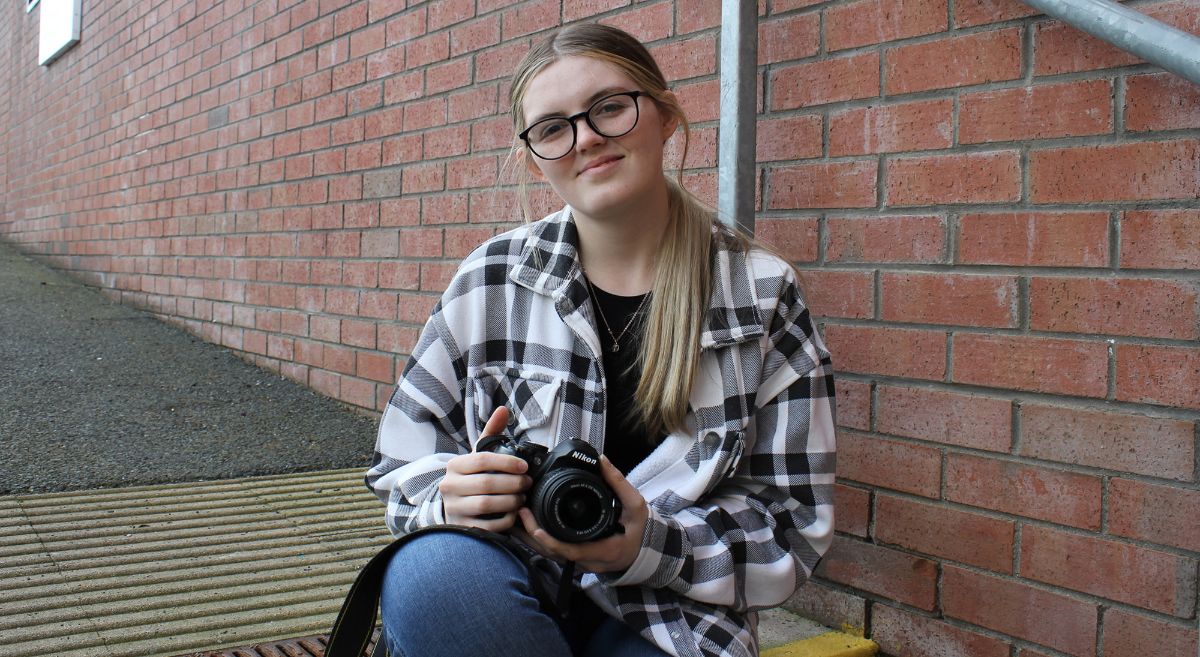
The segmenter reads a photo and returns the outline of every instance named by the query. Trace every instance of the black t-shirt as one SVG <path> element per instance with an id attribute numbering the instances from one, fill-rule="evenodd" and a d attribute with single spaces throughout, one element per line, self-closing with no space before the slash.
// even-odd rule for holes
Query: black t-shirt
<path id="1" fill-rule="evenodd" d="M 611 294 L 592 285 L 593 301 L 602 317 L 597 317 L 597 328 L 602 349 L 602 364 L 606 381 L 607 409 L 604 453 L 623 474 L 627 474 L 651 453 L 659 440 L 652 440 L 641 423 L 634 416 L 633 398 L 641 375 L 637 362 L 646 311 L 643 305 L 646 295 L 628 297 Z M 632 319 L 628 330 L 622 336 L 622 331 Z M 619 342 L 614 342 L 614 335 L 620 338 Z M 641 311 L 638 317 L 634 318 L 640 307 Z"/>

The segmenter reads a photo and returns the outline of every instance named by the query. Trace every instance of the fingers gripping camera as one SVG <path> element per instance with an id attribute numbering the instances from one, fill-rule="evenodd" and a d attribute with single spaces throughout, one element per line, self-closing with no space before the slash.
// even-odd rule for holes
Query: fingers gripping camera
<path id="1" fill-rule="evenodd" d="M 579 543 L 598 540 L 623 530 L 617 521 L 621 512 L 620 502 L 602 478 L 598 452 L 587 443 L 577 439 L 564 441 L 550 450 L 538 444 L 526 442 L 502 434 L 483 438 L 475 450 L 479 452 L 492 452 L 519 457 L 529 465 L 528 473 L 533 482 L 526 496 L 526 505 L 532 512 L 539 525 L 555 538 L 564 542 Z"/>

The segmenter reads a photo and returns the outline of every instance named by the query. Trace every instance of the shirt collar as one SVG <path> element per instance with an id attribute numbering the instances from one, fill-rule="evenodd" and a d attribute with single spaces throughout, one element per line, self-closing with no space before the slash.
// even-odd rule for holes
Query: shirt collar
<path id="1" fill-rule="evenodd" d="M 562 312 L 572 312 L 587 301 L 588 293 L 582 279 L 578 253 L 578 234 L 569 205 L 540 221 L 532 223 L 521 255 L 510 273 L 511 280 L 538 293 L 554 297 Z M 714 273 L 714 283 L 705 317 L 705 325 L 700 338 L 701 350 L 745 341 L 761 337 L 764 331 L 759 310 L 758 296 L 751 266 L 746 253 L 735 247 L 734 240 L 720 229 L 715 232 L 711 259 Z"/>

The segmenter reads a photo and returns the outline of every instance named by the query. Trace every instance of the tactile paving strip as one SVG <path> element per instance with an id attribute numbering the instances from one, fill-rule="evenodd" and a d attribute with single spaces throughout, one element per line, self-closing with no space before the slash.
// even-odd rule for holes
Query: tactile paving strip
<path id="1" fill-rule="evenodd" d="M 284 644 L 305 645 L 293 637 L 310 637 L 329 630 L 347 590 L 361 566 L 391 539 L 383 525 L 383 506 L 362 484 L 363 469 L 355 469 L 246 479 L 0 498 L 0 641 L 5 657 L 170 657 L 186 653 L 288 639 Z"/>

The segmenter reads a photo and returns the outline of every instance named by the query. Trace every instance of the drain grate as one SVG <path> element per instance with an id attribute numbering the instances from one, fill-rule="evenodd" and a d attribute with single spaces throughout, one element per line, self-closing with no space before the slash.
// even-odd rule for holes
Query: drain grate
<path id="1" fill-rule="evenodd" d="M 279 641 L 262 643 L 253 646 L 206 652 L 189 653 L 177 657 L 324 657 L 328 638 L 328 634 L 324 634 Z M 378 636 L 378 630 L 376 630 L 363 656 L 370 655 Z"/>

